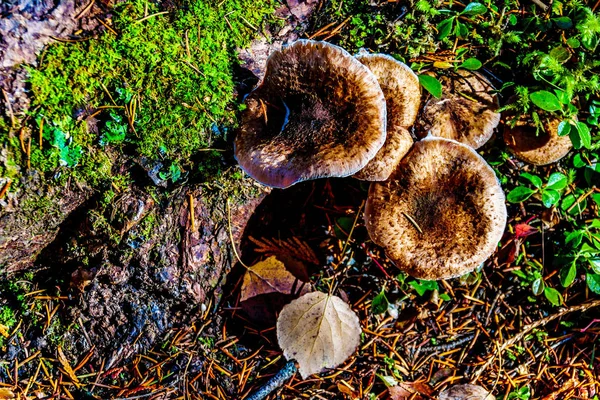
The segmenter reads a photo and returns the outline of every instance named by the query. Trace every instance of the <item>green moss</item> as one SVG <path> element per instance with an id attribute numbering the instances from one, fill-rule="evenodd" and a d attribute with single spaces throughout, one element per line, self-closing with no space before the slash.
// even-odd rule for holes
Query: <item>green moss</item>
<path id="1" fill-rule="evenodd" d="M 234 88 L 232 68 L 237 61 L 236 48 L 246 46 L 274 9 L 274 0 L 188 1 L 179 9 L 165 12 L 159 5 L 142 0 L 131 0 L 114 7 L 112 25 L 116 33 L 106 32 L 96 40 L 72 43 L 60 43 L 49 47 L 39 68 L 30 70 L 32 105 L 38 125 L 44 117 L 44 150 L 35 149 L 31 156 L 32 167 L 48 172 L 60 167 L 75 167 L 81 177 L 95 185 L 109 177 L 110 162 L 97 153 L 108 146 L 154 159 L 171 160 L 168 165 L 180 165 L 190 171 L 189 158 L 200 150 L 211 146 L 218 125 L 235 125 Z M 197 170 L 204 176 L 219 173 L 220 158 L 207 154 L 201 158 Z M 97 121 L 77 117 L 102 107 Z"/>

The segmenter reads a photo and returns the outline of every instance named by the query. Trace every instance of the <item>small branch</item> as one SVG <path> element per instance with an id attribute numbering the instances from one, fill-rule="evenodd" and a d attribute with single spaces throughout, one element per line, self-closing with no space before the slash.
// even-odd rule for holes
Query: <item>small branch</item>
<path id="1" fill-rule="evenodd" d="M 296 365 L 294 361 L 289 361 L 286 365 L 263 386 L 258 390 L 246 398 L 246 400 L 262 400 L 270 394 L 275 390 L 284 385 L 297 371 Z"/>

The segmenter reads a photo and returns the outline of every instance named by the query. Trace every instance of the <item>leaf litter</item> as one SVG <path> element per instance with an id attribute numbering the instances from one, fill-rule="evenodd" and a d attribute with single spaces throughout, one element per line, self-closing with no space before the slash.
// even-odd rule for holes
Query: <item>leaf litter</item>
<path id="1" fill-rule="evenodd" d="M 322 372 L 326 368 L 334 368 L 346 361 L 348 357 L 354 353 L 360 341 L 361 328 L 358 317 L 341 298 L 320 292 L 312 292 L 302 296 L 284 307 L 277 321 L 277 334 L 278 342 L 288 360 L 296 360 L 299 366 L 299 372 L 304 379 L 313 374 Z"/>

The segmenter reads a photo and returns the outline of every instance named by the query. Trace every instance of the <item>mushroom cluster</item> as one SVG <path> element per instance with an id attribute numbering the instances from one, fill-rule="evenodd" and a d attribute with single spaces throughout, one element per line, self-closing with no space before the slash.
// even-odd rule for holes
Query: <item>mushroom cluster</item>
<path id="1" fill-rule="evenodd" d="M 387 55 L 362 52 L 354 57 L 341 48 L 325 42 L 300 40 L 270 55 L 264 80 L 247 98 L 235 142 L 235 157 L 246 172 L 264 185 L 283 188 L 308 179 L 351 176 L 371 182 L 365 213 L 366 227 L 373 241 L 384 249 L 389 258 L 401 269 L 414 276 L 425 279 L 447 279 L 473 271 L 493 253 L 504 231 L 507 213 L 502 190 L 493 170 L 475 150 L 490 137 L 499 121 L 497 97 L 489 94 L 491 85 L 480 74 L 458 73 L 461 82 L 444 91 L 445 97 L 436 103 L 430 102 L 420 112 L 421 90 L 418 78 L 408 66 Z M 427 136 L 414 144 L 411 128 L 423 131 L 417 137 Z"/>

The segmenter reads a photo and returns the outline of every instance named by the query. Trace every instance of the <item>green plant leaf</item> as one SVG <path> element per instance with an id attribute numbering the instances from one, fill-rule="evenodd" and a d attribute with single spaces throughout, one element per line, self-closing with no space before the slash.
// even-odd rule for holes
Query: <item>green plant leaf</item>
<path id="1" fill-rule="evenodd" d="M 546 287 L 544 290 L 545 297 L 555 306 L 559 306 L 564 303 L 563 302 L 563 298 L 560 292 L 555 289 L 551 287 Z"/>
<path id="2" fill-rule="evenodd" d="M 581 44 L 579 40 L 578 39 L 573 37 L 574 38 L 569 38 L 567 41 L 567 46 L 568 44 L 571 48 L 575 49 L 579 48 Z"/>
<path id="3" fill-rule="evenodd" d="M 487 11 L 487 7 L 480 3 L 476 2 L 470 2 L 465 8 L 460 14 L 460 15 L 464 15 L 473 16 L 485 14 Z"/>
<path id="4" fill-rule="evenodd" d="M 589 258 L 588 261 L 592 270 L 597 274 L 600 274 L 600 258 Z"/>
<path id="5" fill-rule="evenodd" d="M 561 110 L 562 106 L 560 102 L 556 96 L 552 93 L 544 90 L 530 93 L 530 99 L 535 105 L 543 110 L 551 112 Z"/>
<path id="6" fill-rule="evenodd" d="M 575 262 L 573 262 L 570 266 L 566 266 L 562 268 L 559 275 L 561 283 L 563 287 L 568 287 L 574 282 L 576 275 L 576 271 L 577 271 Z"/>
<path id="7" fill-rule="evenodd" d="M 542 191 L 542 202 L 546 208 L 550 208 L 557 204 L 560 199 L 560 194 L 558 191 L 551 189 L 546 189 Z"/>
<path id="8" fill-rule="evenodd" d="M 556 172 L 551 174 L 548 180 L 546 187 L 547 189 L 562 190 L 567 187 L 568 181 L 567 177 L 563 174 L 559 172 Z"/>
<path id="9" fill-rule="evenodd" d="M 423 296 L 427 291 L 439 290 L 439 286 L 437 282 L 438 281 L 417 280 L 419 281 L 413 281 L 409 282 L 409 285 L 413 287 L 417 292 L 419 296 Z"/>
<path id="10" fill-rule="evenodd" d="M 552 20 L 556 25 L 558 27 L 562 29 L 570 29 L 573 25 L 573 24 L 572 20 L 568 17 L 563 16 L 561 17 L 553 18 Z"/>
<path id="11" fill-rule="evenodd" d="M 558 126 L 557 132 L 559 136 L 565 136 L 569 134 L 571 130 L 571 125 L 569 121 L 564 120 L 560 122 Z"/>
<path id="12" fill-rule="evenodd" d="M 600 274 L 593 274 L 589 273 L 587 274 L 586 275 L 586 280 L 588 288 L 593 292 L 597 294 L 600 294 Z"/>
<path id="13" fill-rule="evenodd" d="M 532 282 L 532 291 L 535 296 L 537 296 L 541 294 L 544 290 L 545 286 L 545 284 L 542 278 L 538 278 Z"/>
<path id="14" fill-rule="evenodd" d="M 373 298 L 371 305 L 371 310 L 372 314 L 376 315 L 385 313 L 387 311 L 389 304 L 389 302 L 386 296 L 385 297 L 385 292 L 382 290 L 378 295 Z"/>
<path id="15" fill-rule="evenodd" d="M 507 196 L 507 201 L 513 203 L 518 203 L 522 202 L 526 200 L 533 195 L 536 191 L 526 187 L 518 186 L 510 192 Z"/>
<path id="16" fill-rule="evenodd" d="M 463 68 L 469 70 L 476 70 L 482 67 L 482 64 L 478 59 L 474 58 L 467 58 L 463 63 L 459 65 L 459 68 Z"/>
<path id="17" fill-rule="evenodd" d="M 520 177 L 525 179 L 532 183 L 538 189 L 542 187 L 542 179 L 537 176 L 533 175 L 529 173 L 522 173 L 520 176 Z"/>
<path id="18" fill-rule="evenodd" d="M 420 84 L 431 94 L 435 97 L 439 99 L 442 95 L 442 85 L 439 80 L 434 77 L 427 75 L 422 74 L 418 76 Z"/>
<path id="19" fill-rule="evenodd" d="M 581 143 L 582 146 L 589 149 L 591 146 L 591 135 L 590 131 L 588 127 L 584 122 L 578 121 L 577 121 L 575 126 L 578 132 Z"/>
<path id="20" fill-rule="evenodd" d="M 581 231 L 578 230 L 573 232 L 569 233 L 565 239 L 565 243 L 567 244 L 571 243 L 572 248 L 573 247 L 578 247 L 581 243 L 584 235 L 585 234 Z"/>
<path id="21" fill-rule="evenodd" d="M 571 56 L 571 52 L 570 54 L 569 50 L 562 46 L 557 46 L 550 51 L 549 55 L 553 58 L 560 63 L 563 63 L 567 61 Z"/>
<path id="22" fill-rule="evenodd" d="M 438 40 L 442 40 L 447 37 L 450 33 L 451 32 L 454 20 L 454 17 L 452 17 L 442 21 L 437 25 L 437 29 L 439 33 L 438 36 Z"/>

